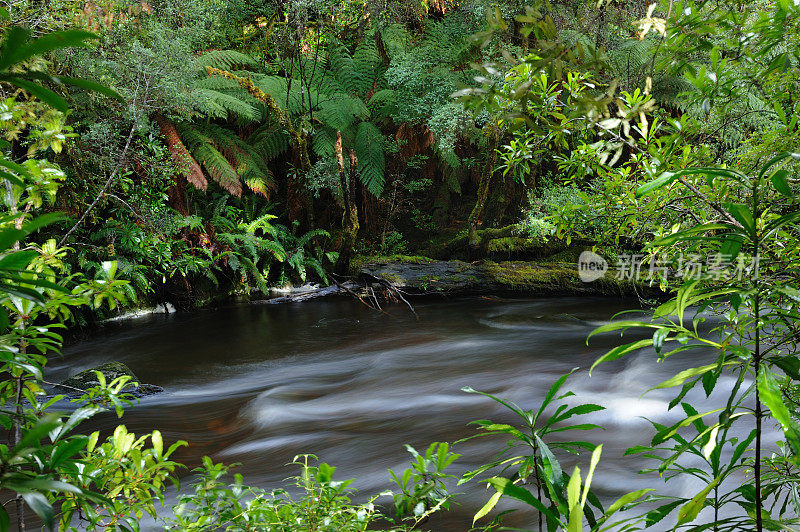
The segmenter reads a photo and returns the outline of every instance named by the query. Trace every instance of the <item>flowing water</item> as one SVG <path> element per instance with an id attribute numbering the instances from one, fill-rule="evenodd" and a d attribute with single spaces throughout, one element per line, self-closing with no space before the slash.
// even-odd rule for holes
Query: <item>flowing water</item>
<path id="1" fill-rule="evenodd" d="M 459 391 L 466 386 L 507 398 L 526 408 L 536 408 L 557 377 L 579 367 L 564 387 L 577 393 L 569 402 L 591 401 L 607 408 L 585 418 L 606 428 L 576 435 L 605 445 L 593 486 L 606 501 L 624 492 L 660 484 L 657 476 L 636 473 L 652 463 L 635 456 L 622 456 L 628 446 L 648 442 L 653 431 L 643 416 L 666 425 L 682 419 L 682 412 L 666 410 L 673 390 L 657 390 L 640 398 L 640 394 L 684 368 L 700 365 L 707 357 L 697 354 L 656 364 L 651 351 L 598 367 L 589 377 L 587 369 L 598 356 L 621 341 L 616 334 L 585 340 L 594 327 L 607 322 L 615 312 L 636 307 L 636 301 L 585 297 L 513 300 L 477 299 L 417 302 L 418 321 L 403 307 L 393 307 L 388 315 L 372 311 L 357 302 L 339 299 L 284 305 L 257 305 L 144 318 L 109 326 L 92 338 L 71 346 L 49 364 L 50 379 L 62 379 L 88 367 L 114 360 L 127 363 L 143 382 L 164 386 L 166 392 L 143 399 L 122 418 L 129 430 L 140 433 L 160 428 L 166 440 L 185 439 L 191 444 L 176 457 L 194 467 L 205 454 L 225 463 L 238 463 L 247 483 L 271 489 L 296 472 L 286 465 L 298 453 L 312 453 L 337 468 L 337 478 L 356 478 L 355 486 L 364 494 L 391 488 L 387 469 L 403 469 L 409 458 L 404 443 L 423 448 L 435 440 L 452 442 L 476 433 L 467 423 L 479 419 L 514 421 L 503 408 L 484 397 Z M 458 506 L 430 526 L 435 530 L 466 531 L 474 513 L 490 496 L 477 482 L 459 487 Z M 486 461 L 504 447 L 504 440 L 478 439 L 456 445 L 455 450 L 465 456 L 453 468 L 457 474 Z M 694 494 L 701 486 L 682 478 L 661 486 L 663 493 Z M 95 428 L 109 429 L 119 421 L 110 415 L 91 421 Z M 510 523 L 532 527 L 533 515 L 521 512 Z M 563 464 L 569 472 L 576 459 L 566 457 Z M 585 471 L 588 456 L 578 457 Z M 720 388 L 732 386 L 722 378 Z"/>

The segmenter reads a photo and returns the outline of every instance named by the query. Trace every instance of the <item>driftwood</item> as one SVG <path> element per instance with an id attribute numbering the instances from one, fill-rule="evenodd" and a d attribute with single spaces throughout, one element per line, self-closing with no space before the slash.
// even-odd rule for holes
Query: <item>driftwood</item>
<path id="1" fill-rule="evenodd" d="M 407 306 L 418 320 L 418 316 L 412 305 L 404 296 L 410 295 L 386 280 L 367 273 L 361 272 L 356 279 L 348 279 L 333 275 L 334 284 L 311 291 L 283 296 L 253 302 L 263 304 L 277 304 L 303 302 L 308 300 L 337 295 L 348 295 L 353 297 L 369 308 L 386 314 L 381 306 L 379 300 L 381 298 L 388 302 L 394 302 L 401 301 Z"/>
<path id="2" fill-rule="evenodd" d="M 305 292 L 277 297 L 264 300 L 254 301 L 254 303 L 261 304 L 279 304 L 286 303 L 301 302 L 313 299 L 345 293 L 341 286 L 337 285 L 332 285 Z M 352 283 L 353 287 L 357 288 L 356 284 Z"/>

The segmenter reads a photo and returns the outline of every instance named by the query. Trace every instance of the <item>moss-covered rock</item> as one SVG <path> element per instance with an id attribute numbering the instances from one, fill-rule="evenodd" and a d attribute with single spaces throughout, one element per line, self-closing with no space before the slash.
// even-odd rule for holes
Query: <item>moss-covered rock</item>
<path id="1" fill-rule="evenodd" d="M 128 366 L 119 362 L 110 362 L 95 367 L 84 370 L 62 382 L 61 385 L 69 386 L 81 389 L 85 389 L 99 384 L 95 371 L 99 372 L 103 374 L 107 383 L 121 376 L 130 376 L 132 382 L 138 382 L 138 379 Z"/>
<path id="2" fill-rule="evenodd" d="M 130 368 L 126 365 L 120 362 L 111 362 L 84 370 L 60 383 L 61 387 L 69 391 L 71 395 L 79 395 L 77 390 L 83 390 L 100 385 L 96 372 L 100 372 L 105 378 L 107 384 L 115 379 L 124 376 L 130 376 L 129 384 L 125 386 L 124 391 L 138 397 L 149 395 L 163 391 L 161 387 L 148 384 L 139 384 L 138 387 L 133 384 L 139 382 L 139 380 Z"/>
<path id="3" fill-rule="evenodd" d="M 381 260 L 376 262 L 367 262 L 361 265 L 360 273 L 388 281 L 397 287 L 413 293 L 423 294 L 440 293 L 454 294 L 501 293 L 528 295 L 569 295 L 586 294 L 631 296 L 649 290 L 644 286 L 625 280 L 618 280 L 612 275 L 587 284 L 578 277 L 577 263 L 536 262 L 526 261 L 482 261 L 470 263 L 456 260 L 447 261 L 395 262 Z"/>

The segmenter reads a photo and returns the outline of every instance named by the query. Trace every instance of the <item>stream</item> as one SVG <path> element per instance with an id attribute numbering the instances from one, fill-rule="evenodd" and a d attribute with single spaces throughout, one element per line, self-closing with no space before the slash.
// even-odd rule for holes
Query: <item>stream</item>
<path id="1" fill-rule="evenodd" d="M 662 494 L 695 494 L 702 486 L 687 478 L 664 483 L 654 474 L 644 475 L 637 472 L 653 463 L 638 456 L 622 456 L 629 446 L 648 443 L 653 431 L 644 417 L 668 425 L 684 418 L 681 409 L 666 410 L 675 390 L 658 390 L 639 396 L 682 369 L 705 364 L 705 354 L 679 355 L 657 365 L 652 350 L 597 367 L 590 377 L 587 370 L 596 358 L 621 341 L 618 335 L 595 337 L 586 346 L 587 335 L 617 312 L 638 306 L 634 300 L 579 297 L 505 300 L 490 298 L 418 301 L 414 304 L 420 320 L 399 304 L 380 314 L 346 298 L 283 305 L 256 305 L 139 318 L 107 326 L 91 338 L 72 345 L 48 364 L 50 380 L 61 380 L 83 369 L 113 360 L 126 363 L 143 382 L 165 387 L 165 393 L 144 398 L 121 419 L 131 432 L 142 433 L 158 428 L 167 442 L 182 439 L 191 443 L 175 456 L 193 468 L 205 454 L 225 463 L 238 463 L 247 483 L 270 489 L 281 486 L 283 480 L 297 472 L 288 464 L 297 453 L 312 453 L 337 468 L 335 479 L 356 478 L 354 485 L 364 495 L 392 488 L 387 469 L 404 469 L 410 457 L 403 444 L 422 449 L 435 440 L 453 442 L 476 432 L 467 422 L 479 419 L 515 422 L 506 410 L 487 398 L 459 391 L 466 386 L 501 396 L 527 408 L 536 408 L 553 382 L 573 368 L 580 367 L 563 388 L 575 392 L 570 403 L 589 401 L 607 407 L 578 421 L 601 424 L 605 430 L 556 434 L 563 439 L 584 439 L 605 444 L 593 487 L 607 502 L 628 491 L 656 486 Z M 459 486 L 458 506 L 429 524 L 428 529 L 457 532 L 468 530 L 474 513 L 491 495 L 478 482 Z M 482 438 L 455 445 L 455 451 L 465 455 L 452 466 L 456 475 L 487 461 L 504 447 L 504 440 Z M 108 430 L 119 422 L 114 415 L 102 415 L 81 428 Z M 506 522 L 533 529 L 534 515 L 520 510 Z M 687 396 L 692 403 L 715 402 L 699 392 Z M 576 460 L 568 455 L 561 463 L 570 472 Z M 733 380 L 722 377 L 717 388 L 729 389 Z M 585 472 L 588 454 L 577 458 Z M 510 503 L 499 508 L 521 508 Z"/>

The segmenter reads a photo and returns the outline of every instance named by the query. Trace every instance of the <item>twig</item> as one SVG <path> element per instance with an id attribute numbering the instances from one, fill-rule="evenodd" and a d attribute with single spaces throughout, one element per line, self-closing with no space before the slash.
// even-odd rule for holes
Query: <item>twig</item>
<path id="1" fill-rule="evenodd" d="M 389 315 L 388 313 L 379 308 L 374 307 L 368 303 L 358 294 L 345 285 L 340 283 L 334 279 L 334 282 L 337 286 L 357 299 L 363 304 L 369 308 L 380 312 L 384 314 Z"/>
<path id="2" fill-rule="evenodd" d="M 57 383 L 50 382 L 45 380 L 42 380 L 41 382 L 48 385 L 53 386 L 60 387 L 82 393 L 82 394 L 86 393 L 86 390 L 85 390 L 75 387 L 68 385 Z"/>
<path id="3" fill-rule="evenodd" d="M 737 227 L 742 228 L 742 226 L 730 213 L 717 203 L 711 200 L 707 197 L 698 189 L 687 181 L 682 177 L 678 177 L 678 181 L 691 190 L 695 195 L 709 206 L 720 214 L 728 221 Z M 611 135 L 616 140 L 622 142 L 640 154 L 647 153 L 634 143 L 598 123 L 596 126 L 600 129 Z"/>
<path id="4" fill-rule="evenodd" d="M 362 272 L 361 275 L 370 278 L 375 282 L 384 286 L 392 293 L 396 295 L 402 301 L 406 304 L 414 315 L 417 320 L 419 320 L 419 317 L 412 305 L 403 297 L 402 291 L 397 288 L 393 284 L 386 280 L 367 273 Z"/>
<path id="5" fill-rule="evenodd" d="M 136 128 L 135 120 L 127 139 L 125 146 L 113 171 L 98 195 L 89 206 L 80 218 L 61 239 L 58 244 L 58 247 L 61 247 L 72 233 L 76 230 L 104 195 L 121 168 L 130 145 Z"/>

